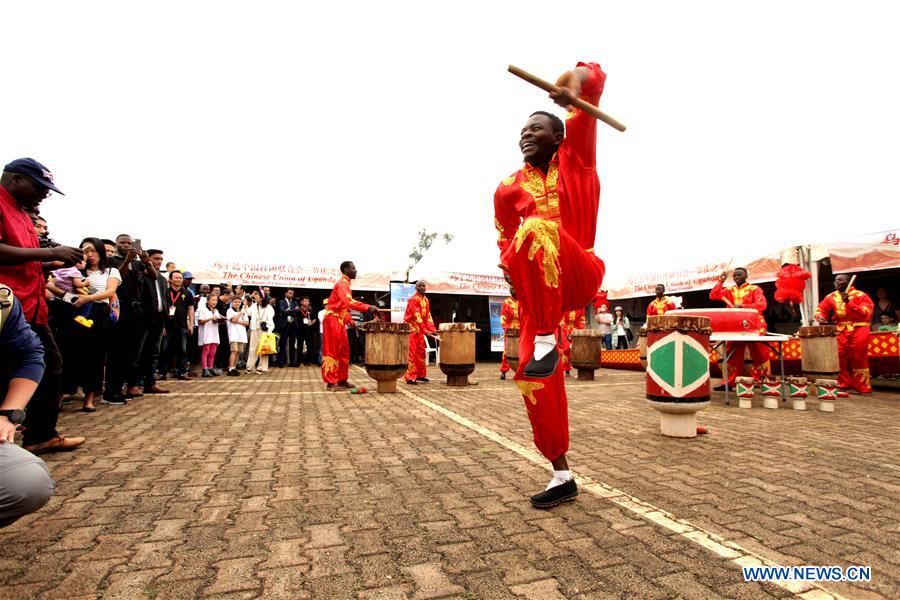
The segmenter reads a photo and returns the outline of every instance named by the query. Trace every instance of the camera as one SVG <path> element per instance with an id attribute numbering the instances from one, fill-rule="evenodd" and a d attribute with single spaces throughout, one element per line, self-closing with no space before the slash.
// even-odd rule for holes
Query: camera
<path id="1" fill-rule="evenodd" d="M 41 248 L 52 248 L 61 246 L 61 244 L 53 240 L 45 234 L 38 236 L 39 246 Z"/>

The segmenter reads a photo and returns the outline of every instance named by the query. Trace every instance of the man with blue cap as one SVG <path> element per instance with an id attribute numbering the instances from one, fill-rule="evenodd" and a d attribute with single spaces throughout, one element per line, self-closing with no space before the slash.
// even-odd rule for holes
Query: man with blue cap
<path id="1" fill-rule="evenodd" d="M 42 164 L 31 158 L 23 158 L 12 161 L 4 167 L 0 180 L 0 280 L 10 287 L 21 304 L 26 321 L 41 341 L 45 370 L 38 387 L 27 407 L 24 428 L 23 445 L 26 450 L 36 453 L 70 450 L 84 443 L 84 437 L 65 437 L 56 430 L 59 408 L 59 397 L 62 367 L 62 357 L 48 325 L 48 309 L 45 298 L 45 280 L 41 262 L 50 262 L 57 266 L 72 265 L 83 259 L 81 249 L 64 246 L 41 248 L 30 217 L 26 211 L 33 211 L 54 191 L 61 194 L 54 182 L 52 173 Z"/>

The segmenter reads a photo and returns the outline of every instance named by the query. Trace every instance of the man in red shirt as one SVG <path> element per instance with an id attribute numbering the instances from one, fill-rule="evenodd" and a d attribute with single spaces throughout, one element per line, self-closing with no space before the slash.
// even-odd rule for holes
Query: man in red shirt
<path id="1" fill-rule="evenodd" d="M 676 304 L 665 295 L 666 287 L 662 284 L 657 284 L 655 288 L 656 298 L 648 304 L 647 312 L 647 316 L 655 316 L 664 315 L 667 311 L 676 309 Z"/>
<path id="2" fill-rule="evenodd" d="M 502 306 L 500 320 L 501 327 L 504 333 L 511 329 L 520 329 L 519 312 L 519 304 L 514 287 L 510 286 L 510 296 L 505 299 Z M 511 369 L 507 359 L 505 350 L 503 351 L 500 369 L 501 373 L 500 377 L 501 381 L 506 379 L 506 373 Z"/>
<path id="3" fill-rule="evenodd" d="M 816 322 L 829 321 L 835 323 L 838 336 L 839 367 L 838 388 L 844 391 L 852 388 L 862 394 L 868 394 L 872 392 L 868 359 L 869 335 L 869 324 L 874 308 L 873 300 L 865 293 L 850 286 L 850 276 L 846 274 L 838 274 L 834 281 L 835 291 L 824 298 L 815 311 L 814 318 Z"/>
<path id="4" fill-rule="evenodd" d="M 567 311 L 564 316 L 561 325 L 562 336 L 560 342 L 563 354 L 563 360 L 565 375 L 568 377 L 571 371 L 572 347 L 572 335 L 575 330 L 582 330 L 586 329 L 586 315 L 584 309 Z"/>
<path id="5" fill-rule="evenodd" d="M 350 352 L 346 326 L 354 323 L 350 314 L 350 308 L 363 312 L 377 312 L 377 308 L 352 298 L 351 281 L 356 278 L 357 270 L 352 261 L 345 261 L 339 266 L 343 276 L 335 285 L 327 301 L 323 323 L 322 366 L 322 377 L 328 391 L 335 391 L 342 389 L 349 389 L 353 387 L 348 381 Z"/>
<path id="6" fill-rule="evenodd" d="M 64 437 L 56 431 L 59 409 L 59 397 L 62 368 L 62 358 L 48 325 L 48 309 L 45 298 L 45 280 L 41 262 L 52 262 L 55 266 L 72 265 L 83 259 L 81 249 L 69 247 L 40 248 L 32 221 L 26 210 L 35 210 L 52 191 L 62 193 L 54 186 L 51 172 L 32 158 L 16 159 L 5 166 L 0 177 L 0 280 L 11 288 L 21 304 L 25 318 L 43 345 L 45 369 L 42 379 L 26 410 L 27 416 L 24 422 L 23 448 L 34 453 L 70 450 L 84 443 L 84 437 Z"/>
<path id="7" fill-rule="evenodd" d="M 403 321 L 411 325 L 411 331 L 409 335 L 408 367 L 404 377 L 406 383 L 412 385 L 429 382 L 427 375 L 425 334 L 435 338 L 436 332 L 430 309 L 430 302 L 426 296 L 426 283 L 420 280 L 416 284 L 416 293 L 409 299 Z"/>
<path id="8" fill-rule="evenodd" d="M 730 308 L 751 308 L 757 310 L 762 316 L 767 306 L 767 302 L 762 289 L 755 285 L 747 282 L 748 274 L 745 268 L 735 268 L 732 273 L 732 277 L 736 285 L 726 288 L 722 286 L 727 278 L 727 271 L 721 274 L 717 283 L 711 291 L 709 296 L 711 300 L 721 300 Z M 728 381 L 713 389 L 717 391 L 724 391 L 727 385 L 730 389 L 734 389 L 734 381 L 740 374 L 744 360 L 745 349 L 749 349 L 753 365 L 751 373 L 754 378 L 758 380 L 770 371 L 769 366 L 769 351 L 766 345 L 760 342 L 726 342 L 726 352 L 730 357 L 727 362 L 728 370 Z M 762 334 L 766 332 L 764 325 L 758 333 Z"/>
<path id="9" fill-rule="evenodd" d="M 593 251 L 599 204 L 600 186 L 596 171 L 596 118 L 571 107 L 572 100 L 578 97 L 596 106 L 603 90 L 606 75 L 596 63 L 579 63 L 575 69 L 566 72 L 556 81 L 561 92 L 550 95 L 556 103 L 570 110 L 566 124 L 554 115 L 541 111 L 532 114 L 521 131 L 519 144 L 525 161 L 524 166 L 499 184 L 494 196 L 495 219 L 502 266 L 520 298 L 520 362 L 515 377 L 528 412 L 537 449 L 553 464 L 554 475 L 546 490 L 530 498 L 534 507 L 547 508 L 574 498 L 578 492 L 566 459 L 569 439 L 567 405 L 563 372 L 560 368 L 559 327 L 564 312 L 585 308 L 600 288 L 605 268 Z"/>

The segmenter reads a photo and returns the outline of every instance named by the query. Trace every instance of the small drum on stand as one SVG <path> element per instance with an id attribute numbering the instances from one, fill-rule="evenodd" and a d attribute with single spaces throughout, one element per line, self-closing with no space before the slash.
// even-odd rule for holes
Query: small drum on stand
<path id="1" fill-rule="evenodd" d="M 368 375 L 376 381 L 376 388 L 379 393 L 397 393 L 397 381 L 406 372 L 408 360 L 410 324 L 404 323 L 394 323 L 373 321 L 363 325 L 366 332 L 365 341 L 365 367 Z"/>
<path id="2" fill-rule="evenodd" d="M 506 329 L 504 336 L 505 351 L 504 351 L 506 360 L 513 372 L 517 370 L 519 359 L 519 342 L 520 330 L 515 328 Z"/>
<path id="3" fill-rule="evenodd" d="M 709 357 L 710 318 L 702 316 L 673 315 L 671 311 L 665 315 L 649 317 L 647 322 L 648 364 L 646 378 L 646 397 L 651 407 L 661 413 L 660 428 L 662 435 L 685 438 L 696 437 L 696 412 L 709 406 L 710 390 Z"/>
<path id="4" fill-rule="evenodd" d="M 447 385 L 452 386 L 468 386 L 468 375 L 475 371 L 475 336 L 477 329 L 475 323 L 442 323 L 440 327 L 441 342 L 440 369 L 447 377 Z"/>
<path id="5" fill-rule="evenodd" d="M 818 379 L 836 379 L 840 369 L 836 328 L 832 325 L 801 326 L 798 333 L 801 349 L 801 364 L 803 375 L 809 379 L 814 381 Z"/>
<path id="6" fill-rule="evenodd" d="M 574 330 L 572 334 L 571 365 L 578 370 L 577 379 L 584 381 L 592 381 L 596 378 L 594 371 L 601 367 L 602 335 L 599 330 L 582 329 L 584 330 Z"/>

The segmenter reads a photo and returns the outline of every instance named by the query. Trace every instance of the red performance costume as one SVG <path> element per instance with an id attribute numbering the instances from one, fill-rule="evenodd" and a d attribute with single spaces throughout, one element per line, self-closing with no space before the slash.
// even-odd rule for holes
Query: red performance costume
<path id="1" fill-rule="evenodd" d="M 426 351 L 425 340 L 425 335 L 434 333 L 436 329 L 430 311 L 430 302 L 426 296 L 418 292 L 409 299 L 404 317 L 404 322 L 409 323 L 411 327 L 409 338 L 408 366 L 405 376 L 405 381 L 414 381 L 427 376 L 427 370 L 425 362 Z"/>
<path id="2" fill-rule="evenodd" d="M 520 329 L 519 312 L 519 302 L 517 298 L 507 297 L 504 301 L 502 306 L 500 318 L 501 322 L 501 327 L 504 333 L 509 329 Z M 502 374 L 510 371 L 510 366 L 507 361 L 504 349 L 500 369 Z"/>
<path id="3" fill-rule="evenodd" d="M 667 295 L 662 298 L 654 298 L 648 306 L 646 316 L 655 316 L 664 315 L 667 311 L 676 309 L 675 303 L 670 300 Z"/>
<path id="4" fill-rule="evenodd" d="M 535 335 L 556 332 L 557 345 L 561 338 L 558 331 L 561 318 L 566 311 L 582 309 L 594 298 L 602 282 L 605 269 L 602 261 L 593 254 L 599 205 L 600 185 L 596 170 L 596 118 L 576 109 L 567 116 L 565 137 L 545 173 L 527 163 L 519 170 L 500 184 L 494 195 L 495 219 L 502 262 L 520 299 L 520 360 L 515 379 L 523 395 L 538 450 L 551 462 L 565 454 L 569 443 L 568 415 L 563 370 L 558 367 L 550 377 L 528 378 L 523 374 L 534 353 Z M 589 72 L 581 87 L 581 98 L 596 106 L 602 93 L 606 75 L 596 63 L 579 63 L 578 67 L 586 67 Z"/>
<path id="5" fill-rule="evenodd" d="M 334 385 L 348 380 L 349 360 L 350 356 L 346 325 L 352 323 L 350 308 L 364 312 L 369 311 L 370 305 L 354 300 L 351 291 L 351 279 L 346 275 L 342 275 L 340 280 L 336 283 L 327 302 L 323 325 L 322 364 L 322 378 L 325 383 Z"/>
<path id="6" fill-rule="evenodd" d="M 726 352 L 730 357 L 727 362 L 728 372 L 728 386 L 733 389 L 735 378 L 741 375 L 746 348 L 749 348 L 753 366 L 751 375 L 757 380 L 769 372 L 769 352 L 765 344 L 757 342 L 726 342 Z M 731 307 L 751 308 L 756 310 L 762 315 L 768 305 L 762 289 L 755 285 L 746 283 L 725 288 L 720 280 L 711 291 L 709 296 L 711 300 L 722 300 Z M 764 327 L 758 332 L 762 334 L 766 332 Z"/>
<path id="7" fill-rule="evenodd" d="M 566 312 L 561 323 L 563 335 L 561 336 L 560 343 L 563 353 L 562 358 L 565 372 L 571 372 L 571 341 L 570 337 L 573 331 L 586 329 L 586 319 L 584 309 Z"/>
<path id="8" fill-rule="evenodd" d="M 874 307 L 873 300 L 865 293 L 850 286 L 847 290 L 848 302 L 844 302 L 840 292 L 835 291 L 824 298 L 815 311 L 814 318 L 818 321 L 831 321 L 835 323 L 838 334 L 838 346 L 840 370 L 838 381 L 839 388 L 844 389 L 852 388 L 861 393 L 871 393 L 871 387 L 868 354 L 870 321 Z"/>

